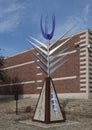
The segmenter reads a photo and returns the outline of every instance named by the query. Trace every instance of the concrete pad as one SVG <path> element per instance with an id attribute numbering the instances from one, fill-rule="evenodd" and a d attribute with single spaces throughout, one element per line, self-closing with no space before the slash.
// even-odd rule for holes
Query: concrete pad
<path id="1" fill-rule="evenodd" d="M 42 128 L 46 128 L 57 127 L 62 126 L 60 127 L 64 126 L 79 124 L 78 123 L 77 121 L 72 121 L 66 120 L 65 122 L 57 123 L 46 124 L 44 123 L 33 121 L 29 119 L 29 120 L 18 121 L 21 123 L 27 124 L 33 126 L 41 127 Z"/>

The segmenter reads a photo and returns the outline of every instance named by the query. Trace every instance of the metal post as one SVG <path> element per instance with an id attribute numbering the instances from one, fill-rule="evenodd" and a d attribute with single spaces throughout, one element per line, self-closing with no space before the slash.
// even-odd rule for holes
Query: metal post
<path id="1" fill-rule="evenodd" d="M 51 78 L 50 77 L 46 77 L 46 89 L 45 98 L 46 96 L 45 100 L 46 104 L 45 102 L 45 123 L 48 124 L 50 123 L 50 80 Z M 47 99 L 47 97 L 48 97 L 48 98 Z"/>
<path id="2" fill-rule="evenodd" d="M 47 64 L 48 72 L 47 76 L 50 77 L 50 62 L 49 53 L 49 49 L 50 41 L 48 42 L 47 53 L 48 51 L 47 60 L 48 61 Z"/>
<path id="3" fill-rule="evenodd" d="M 15 97 L 16 105 L 16 115 L 18 115 L 18 93 L 15 93 Z"/>
<path id="4" fill-rule="evenodd" d="M 18 100 L 16 100 L 16 115 L 18 115 Z"/>

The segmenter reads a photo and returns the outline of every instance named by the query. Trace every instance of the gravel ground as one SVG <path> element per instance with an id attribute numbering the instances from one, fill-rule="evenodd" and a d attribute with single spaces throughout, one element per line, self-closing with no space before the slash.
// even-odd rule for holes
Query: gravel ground
<path id="1" fill-rule="evenodd" d="M 3 101 L 5 102 L 1 101 L 0 104 L 0 130 L 46 130 L 44 129 L 53 130 L 92 130 L 92 118 L 83 118 L 83 120 L 81 116 L 78 121 L 78 117 L 77 120 L 77 124 L 75 120 L 74 120 L 72 124 L 71 122 L 67 124 L 68 123 L 63 124 L 63 122 L 61 125 L 57 125 L 56 127 L 52 124 L 51 123 L 51 127 L 43 127 L 45 128 L 41 127 L 44 125 L 40 124 L 40 126 L 38 123 L 38 126 L 36 122 L 35 124 L 36 124 L 35 126 L 33 122 L 33 125 L 31 121 L 31 124 L 21 123 L 20 121 L 28 119 L 31 119 L 32 115 L 31 113 L 25 112 L 24 113 L 23 107 L 26 105 L 26 106 L 30 105 L 31 100 L 29 99 L 23 99 L 18 102 L 21 102 L 19 108 L 19 113 L 17 116 L 15 113 L 15 101 L 9 101 L 7 102 Z M 26 101 L 26 104 L 25 103 Z"/>

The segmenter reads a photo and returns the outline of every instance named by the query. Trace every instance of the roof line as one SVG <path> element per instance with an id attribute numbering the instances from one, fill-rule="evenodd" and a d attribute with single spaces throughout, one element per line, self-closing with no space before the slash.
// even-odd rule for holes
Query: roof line
<path id="1" fill-rule="evenodd" d="M 71 35 L 74 36 L 87 31 L 92 32 L 90 29 L 85 29 L 85 30 L 72 34 L 63 38 L 60 38 L 60 40 L 66 39 L 67 38 L 71 36 Z M 31 50 L 26 50 L 21 52 L 14 55 L 12 55 L 8 57 L 7 57 L 3 59 L 7 59 L 21 54 L 25 53 L 34 49 L 34 48 L 29 49 Z"/>

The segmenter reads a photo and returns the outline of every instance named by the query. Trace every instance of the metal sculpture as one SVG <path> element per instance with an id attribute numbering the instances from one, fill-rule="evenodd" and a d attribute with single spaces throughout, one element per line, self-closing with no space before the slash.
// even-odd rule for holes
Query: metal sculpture
<path id="1" fill-rule="evenodd" d="M 64 121 L 64 119 L 60 106 L 55 89 L 51 76 L 52 72 L 53 73 L 60 67 L 65 63 L 68 61 L 66 59 L 64 62 L 64 58 L 67 54 L 64 52 L 70 48 L 66 48 L 63 50 L 58 51 L 60 47 L 61 47 L 67 43 L 72 37 L 72 36 L 68 38 L 63 42 L 55 47 L 55 44 L 56 46 L 58 40 L 52 43 L 50 43 L 50 41 L 52 38 L 54 34 L 55 26 L 55 16 L 52 17 L 52 29 L 51 33 L 48 33 L 48 27 L 45 19 L 45 30 L 43 29 L 42 20 L 43 22 L 43 18 L 41 15 L 41 19 L 40 23 L 42 35 L 45 36 L 43 37 L 49 41 L 47 42 L 49 43 L 45 44 L 32 37 L 31 36 L 29 41 L 28 39 L 29 42 L 32 46 L 39 54 L 38 56 L 36 53 L 33 53 L 36 59 L 35 61 L 38 66 L 43 70 L 46 75 L 46 78 L 44 80 L 42 89 L 38 102 L 33 119 L 33 120 L 38 121 L 40 121 L 46 123 L 46 124 L 54 122 L 59 122 Z M 67 32 L 61 37 L 63 38 L 64 36 Z M 57 63 L 62 62 L 59 64 Z"/>

